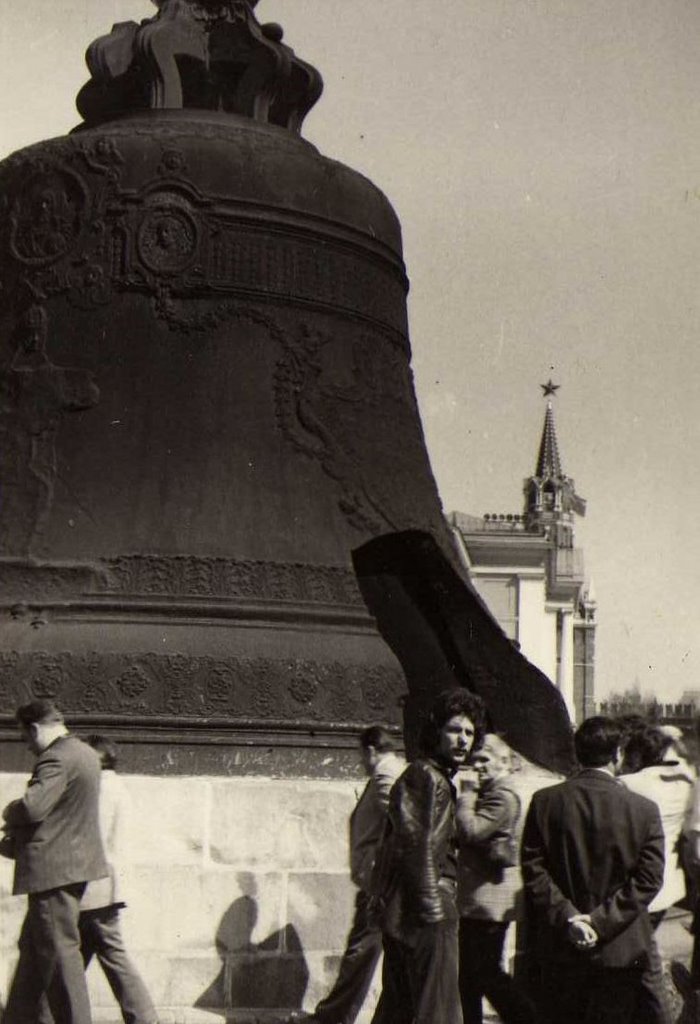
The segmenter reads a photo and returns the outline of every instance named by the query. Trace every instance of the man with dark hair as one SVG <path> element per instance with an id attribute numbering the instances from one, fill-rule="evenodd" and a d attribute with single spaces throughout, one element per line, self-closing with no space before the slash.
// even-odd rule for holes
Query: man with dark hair
<path id="1" fill-rule="evenodd" d="M 28 908 L 19 941 L 20 955 L 4 1015 L 4 1024 L 36 1021 L 40 999 L 45 991 L 56 1024 L 90 1024 L 91 1015 L 80 947 L 79 923 L 80 901 L 88 881 L 105 876 L 108 871 L 101 842 L 98 812 L 100 769 L 99 757 L 89 746 L 68 733 L 60 711 L 48 700 L 36 700 L 19 708 L 15 717 L 29 749 L 36 755 L 36 764 L 23 798 L 11 802 L 2 812 L 15 863 L 13 893 L 28 894 Z"/>
<path id="2" fill-rule="evenodd" d="M 434 703 L 424 733 L 424 755 L 412 762 L 393 787 L 390 798 L 387 829 L 377 857 L 372 883 L 373 905 L 381 921 L 384 948 L 383 993 L 373 1024 L 463 1024 L 458 984 L 458 916 L 456 902 L 456 846 L 454 773 L 467 763 L 472 748 L 479 743 L 485 727 L 485 708 L 480 698 L 460 687 L 441 693 Z"/>
<path id="3" fill-rule="evenodd" d="M 102 772 L 109 771 L 115 771 L 118 760 L 118 753 L 116 744 L 107 737 L 100 734 L 90 734 L 84 739 L 98 754 L 100 758 L 101 768 Z M 104 789 L 105 779 L 110 777 L 102 776 L 102 784 Z"/>
<path id="4" fill-rule="evenodd" d="M 357 886 L 354 917 L 336 981 L 330 993 L 318 1005 L 312 1019 L 327 1024 L 353 1024 L 366 997 L 382 950 L 381 932 L 376 924 L 369 921 L 367 913 L 368 889 L 377 846 L 383 832 L 391 788 L 406 766 L 404 760 L 395 753 L 395 739 L 386 728 L 376 725 L 363 730 L 359 738 L 362 761 L 368 780 L 350 818 L 350 866 L 352 882 Z"/>
<path id="5" fill-rule="evenodd" d="M 644 966 L 649 960 L 651 933 L 647 907 L 663 883 L 664 841 L 658 809 L 652 802 L 623 788 L 615 778 L 620 766 L 622 728 L 614 721 L 600 716 L 586 720 L 575 734 L 575 750 L 582 769 L 568 781 L 535 792 L 526 819 L 522 847 L 522 868 L 541 969 L 541 1018 L 547 1024 L 627 1024 L 633 1020 Z"/>
<path id="6" fill-rule="evenodd" d="M 583 767 L 604 767 L 619 753 L 622 745 L 623 733 L 622 727 L 616 720 L 600 716 L 594 716 L 584 721 L 574 735 L 574 746 L 578 762 Z"/>

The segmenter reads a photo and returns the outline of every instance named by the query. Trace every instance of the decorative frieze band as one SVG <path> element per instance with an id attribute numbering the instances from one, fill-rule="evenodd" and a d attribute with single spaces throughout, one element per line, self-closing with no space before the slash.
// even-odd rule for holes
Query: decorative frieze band
<path id="1" fill-rule="evenodd" d="M 280 660 L 266 657 L 214 657 L 183 654 L 159 655 L 150 653 L 132 655 L 97 652 L 82 654 L 67 652 L 0 653 L 0 715 L 10 715 L 19 704 L 39 697 L 54 700 L 66 714 L 75 713 L 116 716 L 122 720 L 180 716 L 237 720 L 347 722 L 399 721 L 406 684 L 400 669 L 389 666 L 364 665 L 285 658 Z"/>
<path id="2" fill-rule="evenodd" d="M 126 555 L 115 558 L 88 563 L 37 563 L 21 560 L 0 560 L 0 601 L 69 599 L 97 594 L 113 594 L 133 596 L 157 596 L 178 598 L 251 599 L 272 602 L 335 604 L 351 605 L 360 608 L 364 606 L 353 572 L 342 567 L 293 563 L 235 560 L 218 557 Z"/>

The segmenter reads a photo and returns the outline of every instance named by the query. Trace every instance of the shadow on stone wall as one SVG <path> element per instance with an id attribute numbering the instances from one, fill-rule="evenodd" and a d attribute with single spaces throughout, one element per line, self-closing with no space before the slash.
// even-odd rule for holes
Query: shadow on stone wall
<path id="1" fill-rule="evenodd" d="M 216 1013 L 226 1018 L 234 1008 L 300 1010 L 309 980 L 309 971 L 301 942 L 295 928 L 290 923 L 255 944 L 251 939 L 258 917 L 258 905 L 254 896 L 246 895 L 235 900 L 222 916 L 215 936 L 215 945 L 222 964 L 221 971 L 195 1003 L 195 1007 Z"/>

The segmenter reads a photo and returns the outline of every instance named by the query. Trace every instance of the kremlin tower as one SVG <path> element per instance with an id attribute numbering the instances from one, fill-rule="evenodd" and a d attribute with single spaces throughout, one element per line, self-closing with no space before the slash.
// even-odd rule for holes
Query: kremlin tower
<path id="1" fill-rule="evenodd" d="M 596 605 L 592 584 L 585 579 L 582 549 L 575 547 L 575 517 L 585 515 L 586 502 L 576 494 L 574 480 L 563 471 L 556 431 L 552 399 L 559 387 L 550 381 L 542 387 L 547 404 L 534 474 L 524 480 L 524 506 L 522 514 L 487 514 L 480 518 L 455 511 L 449 518 L 474 585 L 497 620 L 516 646 L 556 684 L 565 701 L 573 721 L 578 723 L 594 712 L 594 666 Z"/>

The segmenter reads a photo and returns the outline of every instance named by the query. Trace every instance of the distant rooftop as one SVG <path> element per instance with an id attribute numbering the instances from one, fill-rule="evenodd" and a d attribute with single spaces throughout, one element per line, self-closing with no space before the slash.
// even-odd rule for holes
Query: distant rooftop
<path id="1" fill-rule="evenodd" d="M 488 513 L 480 517 L 466 513 L 455 511 L 448 516 L 449 521 L 463 533 L 529 533 L 537 535 L 542 535 L 544 531 L 540 528 L 528 531 L 525 516 L 515 513 Z"/>

